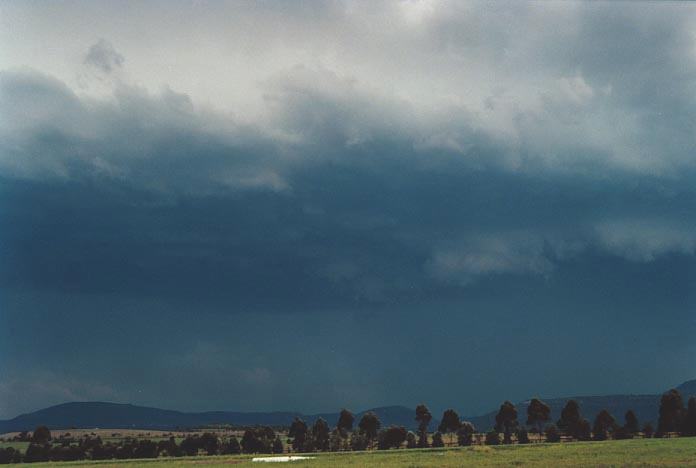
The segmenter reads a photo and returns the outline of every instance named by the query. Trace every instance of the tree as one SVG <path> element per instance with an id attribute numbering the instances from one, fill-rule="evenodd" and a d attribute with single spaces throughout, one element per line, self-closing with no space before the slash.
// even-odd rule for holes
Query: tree
<path id="1" fill-rule="evenodd" d="M 317 450 L 322 451 L 328 451 L 329 447 L 330 430 L 328 425 L 324 419 L 320 417 L 315 422 L 312 428 L 312 435 L 314 439 L 315 445 Z"/>
<path id="2" fill-rule="evenodd" d="M 417 447 L 420 448 L 427 448 L 429 447 L 428 436 L 427 432 L 420 432 L 419 430 L 418 436 Z"/>
<path id="3" fill-rule="evenodd" d="M 608 431 L 613 431 L 616 426 L 615 418 L 605 409 L 602 409 L 597 415 L 595 419 L 593 427 L 594 439 L 599 441 L 603 440 L 607 440 L 608 436 Z"/>
<path id="4" fill-rule="evenodd" d="M 228 440 L 223 442 L 221 448 L 221 454 L 241 454 L 241 446 L 238 440 L 235 436 L 231 436 Z"/>
<path id="5" fill-rule="evenodd" d="M 381 422 L 375 413 L 371 412 L 366 412 L 362 417 L 359 423 L 359 428 L 360 432 L 364 434 L 368 441 L 368 446 L 371 446 L 373 441 L 376 437 L 381 426 Z"/>
<path id="6" fill-rule="evenodd" d="M 416 408 L 416 414 L 415 419 L 418 423 L 418 448 L 428 448 L 428 442 L 427 437 L 428 427 L 432 419 L 432 415 L 427 406 L 423 404 L 419 404 Z"/>
<path id="7" fill-rule="evenodd" d="M 20 463 L 22 456 L 20 451 L 15 449 L 12 447 L 5 448 L 0 448 L 0 464 Z"/>
<path id="8" fill-rule="evenodd" d="M 433 448 L 439 448 L 444 447 L 444 441 L 443 441 L 441 432 L 438 431 L 433 434 L 432 443 L 433 444 L 431 444 Z"/>
<path id="9" fill-rule="evenodd" d="M 306 423 L 302 420 L 296 417 L 290 427 L 288 436 L 293 438 L 292 445 L 294 451 L 299 452 L 303 451 L 307 437 L 308 429 Z"/>
<path id="10" fill-rule="evenodd" d="M 672 389 L 662 395 L 660 405 L 657 432 L 655 437 L 661 437 L 670 432 L 674 432 L 679 430 L 684 410 L 683 405 L 682 398 L 679 392 L 675 389 Z"/>
<path id="11" fill-rule="evenodd" d="M 276 437 L 273 442 L 272 449 L 272 453 L 277 454 L 282 454 L 284 451 L 284 447 L 282 441 L 279 436 L 276 436 Z"/>
<path id="12" fill-rule="evenodd" d="M 574 434 L 575 438 L 580 441 L 590 441 L 592 438 L 590 423 L 587 419 L 582 418 L 579 422 L 576 430 Z"/>
<path id="13" fill-rule="evenodd" d="M 303 453 L 304 452 L 315 452 L 317 449 L 315 441 L 315 440 L 310 433 L 306 439 L 302 448 Z"/>
<path id="14" fill-rule="evenodd" d="M 625 420 L 624 429 L 626 433 L 634 435 L 640 431 L 640 427 L 639 422 L 634 412 L 629 409 L 625 414 L 624 418 Z"/>
<path id="15" fill-rule="evenodd" d="M 452 434 L 456 432 L 459 428 L 461 424 L 458 414 L 452 409 L 447 409 L 444 413 L 439 426 L 438 431 L 442 433 L 448 433 L 450 436 L 450 444 L 452 444 L 453 440 Z"/>
<path id="16" fill-rule="evenodd" d="M 343 445 L 344 439 L 344 435 L 342 430 L 337 427 L 331 432 L 329 443 L 329 450 L 333 452 L 340 451 Z M 346 431 L 345 435 L 346 437 L 348 433 Z"/>
<path id="17" fill-rule="evenodd" d="M 218 450 L 219 442 L 217 435 L 212 433 L 206 432 L 200 436 L 199 441 L 200 447 L 205 450 L 207 455 L 213 455 L 217 454 Z"/>
<path id="18" fill-rule="evenodd" d="M 618 440 L 631 439 L 634 437 L 634 433 L 629 432 L 626 428 L 625 426 L 617 426 L 613 433 L 613 439 Z"/>
<path id="19" fill-rule="evenodd" d="M 244 453 L 259 453 L 263 451 L 261 442 L 258 437 L 256 431 L 252 429 L 247 429 L 244 433 L 241 441 L 241 445 Z"/>
<path id="20" fill-rule="evenodd" d="M 473 441 L 473 436 L 475 432 L 474 426 L 469 422 L 464 421 L 460 425 L 459 429 L 457 431 L 457 441 L 459 446 L 468 446 L 472 445 Z"/>
<path id="21" fill-rule="evenodd" d="M 24 458 L 23 462 L 32 462 L 49 461 L 49 456 L 50 446 L 46 445 L 38 444 L 34 442 L 30 443 L 25 452 Z"/>
<path id="22" fill-rule="evenodd" d="M 350 439 L 350 444 L 351 450 L 356 451 L 362 451 L 367 449 L 368 445 L 368 440 L 364 433 L 358 432 L 352 432 Z"/>
<path id="23" fill-rule="evenodd" d="M 579 440 L 587 440 L 589 429 L 589 422 L 582 417 L 578 403 L 574 400 L 569 400 L 561 412 L 561 416 L 557 423 L 558 429 L 567 434 Z"/>
<path id="24" fill-rule="evenodd" d="M 687 409 L 682 422 L 681 429 L 681 435 L 686 436 L 696 436 L 696 397 L 691 396 L 688 401 Z"/>
<path id="25" fill-rule="evenodd" d="M 511 434 L 513 430 L 515 430 L 518 424 L 517 417 L 517 411 L 514 405 L 509 401 L 505 401 L 500 407 L 498 414 L 496 416 L 496 430 L 504 433 L 504 444 L 512 444 Z"/>
<path id="26" fill-rule="evenodd" d="M 338 421 L 336 426 L 343 434 L 347 434 L 348 432 L 352 431 L 354 422 L 354 414 L 345 408 L 341 410 Z"/>
<path id="27" fill-rule="evenodd" d="M 552 424 L 548 426 L 547 427 L 545 432 L 546 436 L 546 441 L 551 443 L 560 442 L 561 438 L 560 433 L 555 425 Z"/>
<path id="28" fill-rule="evenodd" d="M 180 449 L 185 455 L 189 456 L 193 456 L 198 454 L 198 438 L 194 436 L 187 436 L 180 444 Z"/>
<path id="29" fill-rule="evenodd" d="M 51 433 L 47 426 L 38 426 L 34 431 L 32 437 L 32 442 L 39 444 L 45 444 L 51 440 Z"/>
<path id="30" fill-rule="evenodd" d="M 393 448 L 399 448 L 407 438 L 407 432 L 405 428 L 401 426 L 390 426 L 390 427 L 380 432 L 378 440 L 378 448 L 382 450 Z"/>
<path id="31" fill-rule="evenodd" d="M 416 448 L 417 446 L 417 441 L 416 436 L 413 432 L 409 431 L 407 434 L 406 441 L 406 447 L 410 449 Z"/>
<path id="32" fill-rule="evenodd" d="M 643 428 L 642 430 L 644 438 L 649 438 L 653 437 L 654 433 L 654 429 L 651 423 L 646 423 Z"/>
<path id="33" fill-rule="evenodd" d="M 498 431 L 494 428 L 486 434 L 485 439 L 485 445 L 498 445 L 500 444 L 500 440 Z"/>
<path id="34" fill-rule="evenodd" d="M 517 440 L 519 444 L 527 444 L 530 442 L 528 432 L 526 428 L 522 427 L 518 430 L 517 435 Z"/>
<path id="35" fill-rule="evenodd" d="M 527 409 L 527 420 L 526 424 L 535 427 L 538 433 L 541 434 L 545 425 L 550 419 L 550 407 L 539 399 L 533 397 Z"/>

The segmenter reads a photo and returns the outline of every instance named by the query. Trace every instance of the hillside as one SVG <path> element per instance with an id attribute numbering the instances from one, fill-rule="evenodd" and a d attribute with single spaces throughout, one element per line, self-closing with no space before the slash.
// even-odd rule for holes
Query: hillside
<path id="1" fill-rule="evenodd" d="M 168 430 L 192 428 L 220 424 L 227 424 L 239 426 L 254 425 L 288 426 L 295 417 L 300 417 L 310 424 L 321 416 L 331 424 L 338 420 L 338 412 L 312 415 L 305 415 L 293 412 L 227 412 L 223 411 L 191 413 L 125 404 L 101 402 L 73 402 L 54 406 L 31 413 L 21 415 L 9 420 L 0 421 L 0 433 L 34 429 L 37 425 L 45 425 L 55 429 L 82 428 L 132 428 L 158 430 Z M 413 426 L 413 410 L 405 407 L 397 406 L 370 409 L 356 414 L 356 421 L 368 410 L 376 413 L 384 425 L 402 425 L 408 427 Z"/>
<path id="2" fill-rule="evenodd" d="M 37 425 L 46 425 L 54 429 L 83 428 L 130 428 L 158 430 L 174 430 L 221 424 L 241 426 L 256 425 L 288 426 L 295 417 L 300 417 L 311 424 L 320 416 L 333 425 L 338 418 L 338 412 L 307 415 L 295 412 L 240 412 L 218 411 L 193 413 L 124 404 L 101 402 L 73 402 L 58 405 L 18 416 L 8 420 L 0 420 L 0 433 L 34 429 Z M 610 395 L 606 396 L 583 396 L 543 399 L 551 407 L 553 423 L 558 419 L 561 409 L 570 398 L 579 402 L 583 416 L 591 420 L 601 409 L 606 409 L 621 422 L 627 409 L 632 409 L 641 423 L 656 421 L 660 395 Z M 356 413 L 356 421 L 367 411 L 375 411 L 384 426 L 399 425 L 415 430 L 414 409 L 401 406 L 390 406 L 371 409 Z M 462 418 L 471 422 L 480 430 L 488 430 L 494 425 L 495 410 L 482 415 Z M 696 395 L 696 380 L 690 380 L 676 387 L 682 393 L 685 403 L 689 396 Z M 517 403 L 520 422 L 524 422 L 529 400 Z M 433 418 L 431 429 L 436 428 L 439 421 Z"/>
<path id="3" fill-rule="evenodd" d="M 559 398 L 543 399 L 551 408 L 551 421 L 555 422 L 559 419 L 561 410 L 569 399 L 574 399 L 579 403 L 583 416 L 591 421 L 597 413 L 603 409 L 607 409 L 618 421 L 622 422 L 625 414 L 629 409 L 633 410 L 641 424 L 649 422 L 655 423 L 658 415 L 659 403 L 661 395 L 621 395 L 595 396 L 579 396 Z M 486 414 L 465 419 L 471 422 L 480 430 L 488 430 L 494 426 L 497 409 Z M 682 395 L 685 406 L 689 396 L 696 396 L 696 379 L 685 382 L 676 387 Z M 516 404 L 520 421 L 524 422 L 529 399 Z"/>
<path id="4" fill-rule="evenodd" d="M 591 421 L 600 410 L 607 409 L 619 422 L 623 421 L 624 414 L 630 409 L 634 411 L 641 424 L 649 421 L 654 422 L 657 417 L 660 395 L 611 395 L 609 396 L 579 396 L 563 398 L 544 399 L 543 401 L 551 407 L 551 422 L 556 422 L 560 416 L 561 411 L 568 400 L 573 399 L 579 403 L 583 416 Z M 479 430 L 487 430 L 494 426 L 497 410 L 485 414 L 467 419 Z M 526 411 L 530 400 L 527 400 L 516 404 L 520 421 L 524 423 L 526 419 Z"/>

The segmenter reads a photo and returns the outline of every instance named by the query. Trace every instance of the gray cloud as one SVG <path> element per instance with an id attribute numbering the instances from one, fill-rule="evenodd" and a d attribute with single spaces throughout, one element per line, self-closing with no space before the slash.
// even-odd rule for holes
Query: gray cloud
<path id="1" fill-rule="evenodd" d="M 105 73 L 110 73 L 116 69 L 121 68 L 125 60 L 124 56 L 117 52 L 111 43 L 102 38 L 96 43 L 90 46 L 84 59 L 84 63 L 95 67 Z"/>
<path id="2" fill-rule="evenodd" d="M 133 402 L 140 397 L 119 382 L 138 381 L 154 401 L 163 394 L 158 375 L 181 391 L 166 401 L 171 406 L 205 400 L 205 392 L 188 386 L 149 343 L 153 335 L 182 350 L 181 367 L 201 379 L 214 374 L 219 387 L 208 410 L 233 398 L 246 408 L 302 406 L 309 387 L 338 382 L 322 393 L 326 407 L 342 397 L 366 405 L 383 403 L 378 396 L 407 388 L 409 403 L 442 389 L 427 382 L 414 383 L 401 355 L 392 358 L 393 370 L 370 360 L 371 352 L 414 341 L 422 348 L 408 356 L 436 382 L 446 376 L 466 387 L 460 368 L 474 365 L 478 389 L 508 387 L 486 372 L 500 362 L 469 362 L 502 336 L 524 356 L 536 353 L 539 341 L 561 350 L 533 363 L 509 362 L 509 371 L 563 376 L 572 360 L 588 381 L 610 379 L 587 366 L 587 336 L 599 344 L 594 357 L 608 358 L 617 374 L 644 386 L 648 375 L 679 379 L 656 358 L 658 347 L 634 343 L 668 342 L 683 357 L 691 328 L 682 326 L 694 304 L 696 173 L 693 35 L 693 5 L 602 3 L 439 3 L 409 2 L 215 4 L 201 9 L 194 3 L 138 4 L 134 13 L 112 3 L 8 4 L 2 13 L 29 17 L 26 29 L 0 28 L 3 57 L 0 86 L 0 296 L 27 339 L 59 348 L 63 361 L 84 363 L 84 373 L 96 366 L 70 346 L 88 340 L 119 377 L 85 378 L 78 364 L 64 372 L 76 379 L 72 386 L 46 376 L 61 398 L 109 396 Z M 3 352 L 16 382 L 0 389 L 5 400 L 24 382 L 43 376 L 40 356 L 15 354 L 19 341 L 7 326 Z M 87 66 L 107 75 L 95 86 L 79 87 L 86 47 L 98 37 L 92 27 L 119 47 L 102 40 L 88 50 Z M 64 45 L 65 56 L 39 52 L 35 37 Z M 227 356 L 209 368 L 196 369 L 206 352 Z M 103 343 L 129 345 L 126 353 L 110 357 Z M 127 367 L 137 357 L 131 347 L 148 357 L 140 370 Z M 453 364 L 428 359 L 439 352 L 462 359 Z M 72 14 L 79 7 L 96 22 L 89 27 Z M 519 399 L 537 391 L 530 382 L 520 384 Z M 627 366 L 631 352 L 643 353 L 640 367 Z M 249 330 L 257 331 L 268 351 L 250 340 Z M 23 406 L 49 397 L 35 390 Z M 48 328 L 40 311 L 55 312 Z M 346 375 L 371 383 L 357 388 Z M 280 391 L 291 381 L 298 383 L 295 392 Z M 125 323 L 145 327 L 133 336 Z M 298 372 L 308 379 L 306 385 L 292 380 Z M 244 366 L 229 356 L 248 357 Z"/>
<path id="3" fill-rule="evenodd" d="M 268 188 L 272 190 L 284 190 L 286 185 L 278 171 L 283 170 L 276 145 L 257 128 L 239 124 L 220 114 L 196 110 L 187 96 L 166 88 L 154 95 L 136 87 L 119 84 L 113 92 L 113 101 L 95 101 L 80 97 L 58 80 L 34 71 L 4 71 L 0 76 L 0 106 L 4 115 L 0 126 L 3 142 L 0 152 L 0 165 L 6 177 L 59 178 L 69 180 L 83 180 L 100 177 L 125 181 L 139 188 L 166 193 L 210 193 L 221 190 Z"/>
<path id="4" fill-rule="evenodd" d="M 675 224 L 675 220 L 658 219 L 618 220 L 601 223 L 596 227 L 600 245 L 609 251 L 635 261 L 652 261 L 661 256 L 669 254 L 677 254 L 692 255 L 696 250 L 696 232 L 693 226 L 687 226 Z"/>

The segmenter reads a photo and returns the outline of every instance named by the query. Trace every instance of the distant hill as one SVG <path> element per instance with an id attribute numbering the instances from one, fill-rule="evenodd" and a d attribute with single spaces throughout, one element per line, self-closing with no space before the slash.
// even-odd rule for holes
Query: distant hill
<path id="1" fill-rule="evenodd" d="M 603 409 L 607 409 L 621 424 L 625 414 L 629 409 L 633 410 L 642 425 L 646 422 L 655 422 L 658 412 L 660 395 L 612 395 L 608 396 L 581 396 L 562 398 L 542 399 L 551 409 L 551 422 L 555 423 L 559 419 L 561 411 L 569 399 L 574 399 L 579 403 L 581 412 L 585 418 L 591 421 Z M 487 430 L 493 427 L 497 410 L 478 416 L 467 419 L 479 430 Z M 516 404 L 519 419 L 522 423 L 526 422 L 526 413 L 529 400 L 527 400 Z"/>
<path id="2" fill-rule="evenodd" d="M 191 413 L 125 404 L 102 402 L 73 402 L 54 406 L 31 413 L 21 415 L 9 420 L 0 420 L 0 433 L 28 430 L 32 430 L 39 425 L 45 425 L 53 429 L 86 428 L 117 428 L 126 429 L 131 428 L 157 430 L 170 430 L 192 428 L 221 424 L 227 424 L 239 426 L 254 425 L 289 426 L 295 417 L 300 417 L 310 424 L 321 416 L 332 425 L 338 420 L 338 412 L 312 415 L 305 415 L 295 412 L 228 412 L 222 411 Z M 356 414 L 356 421 L 367 411 L 372 411 L 378 415 L 383 425 L 402 425 L 411 428 L 414 424 L 414 410 L 400 406 L 390 406 L 367 410 Z"/>
<path id="3" fill-rule="evenodd" d="M 331 426 L 338 420 L 338 412 L 309 415 L 293 412 L 238 412 L 218 411 L 191 413 L 132 405 L 102 402 L 72 402 L 58 405 L 18 416 L 8 420 L 0 420 L 0 433 L 28 430 L 32 430 L 39 425 L 45 425 L 53 429 L 86 428 L 105 428 L 165 430 L 183 429 L 222 424 L 241 426 L 254 425 L 288 426 L 295 417 L 300 417 L 310 424 L 322 416 Z M 641 423 L 650 421 L 654 423 L 657 417 L 660 395 L 612 395 L 608 396 L 584 396 L 544 399 L 552 411 L 552 421 L 556 422 L 562 408 L 569 399 L 575 399 L 580 405 L 583 415 L 591 421 L 601 409 L 606 409 L 621 422 L 627 409 L 633 409 Z M 375 411 L 384 426 L 399 425 L 415 430 L 414 409 L 401 406 L 386 406 L 356 413 L 356 423 L 366 411 Z M 494 425 L 496 410 L 483 415 L 462 418 L 473 423 L 478 430 L 488 430 Z M 682 393 L 685 403 L 689 396 L 696 396 L 696 380 L 690 380 L 676 387 Z M 517 404 L 520 422 L 525 422 L 528 400 Z M 436 428 L 440 421 L 433 419 L 430 428 Z"/>
<path id="4" fill-rule="evenodd" d="M 685 404 L 689 397 L 696 396 L 696 379 L 690 380 L 683 383 L 677 387 L 676 387 L 682 395 Z"/>
<path id="5" fill-rule="evenodd" d="M 581 396 L 546 399 L 542 400 L 551 407 L 551 422 L 555 423 L 559 419 L 561 410 L 569 399 L 574 399 L 579 403 L 581 411 L 584 417 L 591 421 L 601 409 L 606 409 L 622 424 L 625 413 L 630 409 L 634 411 L 641 425 L 648 422 L 655 424 L 657 420 L 660 399 L 661 395 L 630 395 L 621 394 L 605 396 Z M 463 419 L 472 422 L 478 430 L 487 430 L 494 427 L 497 409 L 483 415 Z M 676 387 L 682 395 L 685 406 L 689 396 L 696 396 L 696 379 L 685 382 Z M 526 422 L 526 413 L 529 399 L 516 404 L 518 411 L 518 417 L 521 422 Z"/>

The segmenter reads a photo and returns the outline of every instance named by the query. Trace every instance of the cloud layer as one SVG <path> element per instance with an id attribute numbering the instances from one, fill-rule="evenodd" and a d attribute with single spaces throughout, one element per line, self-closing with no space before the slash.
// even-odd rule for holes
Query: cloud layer
<path id="1" fill-rule="evenodd" d="M 587 344 L 563 334 L 587 316 L 615 330 L 631 316 L 634 324 L 650 323 L 653 308 L 666 309 L 671 320 L 684 320 L 693 303 L 690 292 L 696 247 L 696 177 L 695 8 L 689 4 L 559 3 L 435 2 L 415 1 L 222 4 L 188 2 L 123 6 L 110 3 L 9 3 L 2 6 L 0 89 L 0 282 L 10 319 L 23 321 L 28 309 L 67 312 L 77 300 L 81 310 L 187 322 L 199 314 L 218 314 L 186 346 L 185 368 L 206 348 L 227 356 L 240 351 L 237 327 L 274 326 L 267 313 L 297 322 L 297 337 L 319 320 L 330 331 L 314 333 L 324 347 L 341 339 L 330 317 L 353 317 L 345 326 L 365 349 L 340 362 L 345 375 L 358 372 L 371 339 L 387 350 L 390 325 L 432 320 L 417 342 L 434 351 L 443 339 L 450 352 L 483 353 L 487 340 L 508 339 L 523 348 L 535 338 L 504 312 L 524 306 L 532 326 L 572 341 L 578 366 Z M 223 360 L 242 384 L 233 391 L 241 398 L 253 388 L 277 388 L 292 376 L 262 357 L 265 352 L 245 343 L 249 365 Z M 62 395 L 118 395 L 131 401 L 138 396 L 115 383 L 89 382 L 76 369 L 65 371 L 76 376 L 74 389 L 50 375 Z M 0 392 L 3 399 L 20 383 L 46 373 L 40 363 L 9 356 L 3 364 L 16 374 Z M 379 367 L 368 369 L 371 383 L 386 393 L 406 385 L 408 370 L 399 366 L 381 381 Z M 310 363 L 337 380 L 328 363 L 314 362 L 294 340 L 279 338 L 305 371 Z M 271 392 L 244 405 L 302 404 L 301 391 L 285 400 Z M 463 330 L 463 338 L 437 327 L 438 310 Z M 378 390 L 355 399 L 364 405 L 381 403 Z M 231 335 L 201 339 L 219 323 Z M 398 338 L 409 341 L 419 331 L 406 325 Z M 443 390 L 423 385 L 405 398 Z M 363 322 L 382 326 L 375 337 L 360 327 Z M 655 289 L 653 296 L 635 295 L 634 285 Z M 350 392 L 335 387 L 329 397 L 347 399 Z M 604 337 L 602 352 L 612 352 L 612 337 Z M 488 331 L 504 322 L 503 339 Z M 548 359 L 547 365 L 560 370 L 565 361 Z M 156 392 L 143 376 L 128 376 Z M 57 353 L 69 354 L 65 343 L 56 342 Z M 617 332 L 613 337 L 629 347 L 628 338 Z M 681 350 L 682 335 L 669 338 Z M 175 368 L 161 371 L 174 380 Z M 47 399 L 38 390 L 32 402 Z M 60 43 L 61 53 L 45 45 Z"/>

